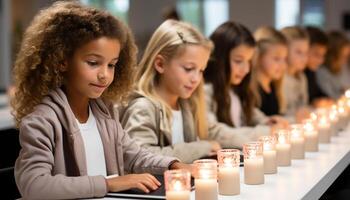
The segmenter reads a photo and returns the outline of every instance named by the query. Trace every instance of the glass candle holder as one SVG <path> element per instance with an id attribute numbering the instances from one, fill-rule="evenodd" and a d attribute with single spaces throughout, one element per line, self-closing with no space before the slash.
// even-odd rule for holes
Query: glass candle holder
<path id="1" fill-rule="evenodd" d="M 277 165 L 280 166 L 290 166 L 291 164 L 291 148 L 290 137 L 290 133 L 288 129 L 278 129 L 274 134 L 275 136 L 277 141 L 276 145 L 277 155 Z"/>
<path id="2" fill-rule="evenodd" d="M 274 136 L 262 136 L 258 138 L 260 139 L 259 140 L 263 145 L 263 149 L 264 167 L 264 173 L 267 174 L 273 174 L 277 173 L 277 162 L 276 143 L 276 137 Z"/>
<path id="3" fill-rule="evenodd" d="M 324 109 L 317 109 L 316 111 L 317 119 L 316 124 L 317 122 L 317 126 L 319 141 L 319 143 L 330 143 L 331 135 L 331 125 L 329 117 L 329 113 L 328 109 L 322 108 Z"/>
<path id="4" fill-rule="evenodd" d="M 244 183 L 253 185 L 262 184 L 264 183 L 264 167 L 263 150 L 263 146 L 261 142 L 251 142 L 243 145 L 244 161 Z"/>
<path id="5" fill-rule="evenodd" d="M 218 172 L 219 194 L 224 195 L 236 195 L 240 193 L 240 176 L 239 172 L 240 156 L 240 150 L 236 149 L 222 149 L 217 152 L 218 162 L 219 165 Z"/>
<path id="6" fill-rule="evenodd" d="M 190 172 L 187 170 L 168 170 L 164 172 L 164 179 L 166 194 L 166 199 L 169 200 L 190 200 L 190 192 L 191 186 L 190 182 L 191 176 Z"/>
<path id="7" fill-rule="evenodd" d="M 339 119 L 339 125 L 340 129 L 345 129 L 347 125 L 348 121 L 346 106 L 344 100 L 340 98 L 337 102 L 337 107 Z"/>
<path id="8" fill-rule="evenodd" d="M 331 135 L 333 136 L 337 135 L 340 130 L 339 118 L 338 113 L 337 107 L 336 105 L 332 105 L 329 109 L 329 117 L 331 125 Z"/>
<path id="9" fill-rule="evenodd" d="M 318 150 L 318 133 L 315 127 L 316 126 L 313 120 L 311 119 L 307 119 L 303 121 L 304 134 L 305 142 L 305 151 L 308 152 L 317 152 Z"/>
<path id="10" fill-rule="evenodd" d="M 202 160 L 197 160 L 193 162 L 195 168 L 194 172 L 195 182 L 195 199 L 198 200 L 217 200 L 218 196 L 217 172 L 217 161 L 212 159 L 200 159 Z"/>
<path id="11" fill-rule="evenodd" d="M 290 131 L 291 149 L 291 158 L 294 159 L 304 159 L 305 157 L 305 146 L 304 131 L 303 124 L 294 124 L 290 126 Z"/>

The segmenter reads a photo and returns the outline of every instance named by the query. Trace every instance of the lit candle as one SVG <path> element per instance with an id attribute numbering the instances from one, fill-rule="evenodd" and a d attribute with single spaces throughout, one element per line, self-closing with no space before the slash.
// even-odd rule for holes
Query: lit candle
<path id="1" fill-rule="evenodd" d="M 317 115 L 317 125 L 319 137 L 319 143 L 330 143 L 331 135 L 331 130 L 329 118 L 329 114 L 326 109 L 319 109 L 316 111 Z"/>
<path id="2" fill-rule="evenodd" d="M 262 143 L 260 142 L 251 142 L 243 145 L 244 159 L 244 183 L 253 185 L 262 184 L 264 183 L 264 163 L 262 147 Z"/>
<path id="3" fill-rule="evenodd" d="M 339 130 L 340 130 L 339 118 L 338 114 L 337 107 L 336 105 L 332 105 L 330 109 L 329 110 L 329 116 L 331 124 L 331 135 L 333 136 L 337 135 Z"/>
<path id="4" fill-rule="evenodd" d="M 280 166 L 290 166 L 291 164 L 291 152 L 290 135 L 289 131 L 286 129 L 280 129 L 276 131 L 275 134 L 277 141 L 276 147 L 277 153 L 277 165 Z"/>
<path id="5" fill-rule="evenodd" d="M 191 186 L 190 183 L 191 175 L 189 171 L 185 170 L 166 170 L 164 174 L 164 178 L 166 193 L 166 199 L 169 200 L 190 200 L 190 190 Z"/>
<path id="6" fill-rule="evenodd" d="M 194 161 L 195 173 L 195 199 L 198 200 L 217 200 L 218 198 L 218 194 L 217 173 L 217 161 L 212 159 L 201 159 L 203 160 L 198 160 Z"/>
<path id="7" fill-rule="evenodd" d="M 337 107 L 339 116 L 339 119 L 340 123 L 339 121 L 340 127 L 341 129 L 345 129 L 347 125 L 348 121 L 348 117 L 347 115 L 345 103 L 343 99 L 341 98 L 340 98 L 337 103 Z"/>
<path id="8" fill-rule="evenodd" d="M 303 121 L 304 130 L 305 144 L 305 151 L 308 152 L 317 152 L 318 150 L 318 133 L 316 129 L 315 128 L 314 121 L 311 119 L 307 119 Z"/>
<path id="9" fill-rule="evenodd" d="M 277 173 L 277 167 L 276 142 L 276 138 L 273 136 L 261 136 L 259 139 L 260 143 L 261 141 L 263 145 L 263 149 L 264 167 L 264 173 L 267 174 L 273 174 Z"/>
<path id="10" fill-rule="evenodd" d="M 219 190 L 219 194 L 224 195 L 236 195 L 240 193 L 240 177 L 239 173 L 240 155 L 240 151 L 236 149 L 224 149 L 218 151 L 218 160 L 219 164 L 218 175 Z"/>
<path id="11" fill-rule="evenodd" d="M 290 126 L 290 131 L 291 149 L 291 158 L 294 159 L 304 159 L 305 157 L 305 143 L 303 125 L 301 124 L 294 124 Z"/>

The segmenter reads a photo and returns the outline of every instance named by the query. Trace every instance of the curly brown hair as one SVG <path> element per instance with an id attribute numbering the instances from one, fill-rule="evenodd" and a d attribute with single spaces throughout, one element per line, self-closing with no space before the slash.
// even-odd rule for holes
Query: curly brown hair
<path id="1" fill-rule="evenodd" d="M 62 86 L 64 75 L 62 68 L 65 62 L 70 59 L 76 49 L 89 42 L 101 37 L 105 37 L 118 40 L 121 45 L 121 49 L 117 66 L 114 75 L 114 80 L 106 91 L 102 94 L 102 98 L 114 101 L 120 101 L 126 97 L 132 85 L 132 76 L 135 69 L 137 48 L 130 30 L 125 24 L 107 12 L 81 5 L 77 2 L 56 2 L 50 7 L 39 12 L 25 32 L 23 41 L 14 66 L 14 78 L 17 91 L 11 103 L 14 109 L 13 114 L 18 125 L 22 118 L 31 112 L 51 90 Z"/>

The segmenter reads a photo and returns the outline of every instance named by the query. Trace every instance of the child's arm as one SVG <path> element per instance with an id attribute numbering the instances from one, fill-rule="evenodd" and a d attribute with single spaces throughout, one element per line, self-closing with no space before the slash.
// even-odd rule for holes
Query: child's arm
<path id="1" fill-rule="evenodd" d="M 86 176 L 70 177 L 60 174 L 55 174 L 55 169 L 64 168 L 64 163 L 56 163 L 54 156 L 62 156 L 63 151 L 53 151 L 64 147 L 57 147 L 56 139 L 63 139 L 54 134 L 55 131 L 60 131 L 61 126 L 53 126 L 60 123 L 51 119 L 46 119 L 39 115 L 23 118 L 20 127 L 20 143 L 22 147 L 21 151 L 15 165 L 15 177 L 18 188 L 21 194 L 24 199 L 71 199 L 80 198 L 103 197 L 107 192 L 107 188 L 105 182 L 105 178 L 102 176 Z"/>
<path id="2" fill-rule="evenodd" d="M 157 112 L 154 105 L 148 100 L 144 98 L 139 98 L 133 102 L 130 102 L 129 106 L 126 109 L 121 117 L 121 122 L 126 133 L 127 133 L 141 146 L 146 148 L 150 151 L 154 153 L 169 156 L 174 156 L 178 158 L 185 163 L 191 163 L 195 160 L 204 156 L 206 156 L 211 152 L 212 146 L 210 142 L 206 141 L 196 141 L 196 136 L 193 137 L 195 141 L 186 143 L 180 143 L 173 145 L 164 146 L 164 147 L 159 146 L 160 141 L 160 134 L 164 134 L 164 133 L 163 130 L 157 130 L 159 126 L 157 123 L 156 116 L 155 112 Z M 167 136 L 163 135 L 164 139 Z"/>

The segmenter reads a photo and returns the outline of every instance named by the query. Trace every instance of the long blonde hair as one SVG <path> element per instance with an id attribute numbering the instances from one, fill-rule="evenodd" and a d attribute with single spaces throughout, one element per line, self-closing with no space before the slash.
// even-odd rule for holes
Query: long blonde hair
<path id="1" fill-rule="evenodd" d="M 174 20 L 165 20 L 157 29 L 152 36 L 139 63 L 135 81 L 137 81 L 136 90 L 151 99 L 152 101 L 160 103 L 163 109 L 165 109 L 168 122 L 171 120 L 171 107 L 157 95 L 155 89 L 159 75 L 154 67 L 154 62 L 157 55 L 162 55 L 167 60 L 171 60 L 187 45 L 199 45 L 205 47 L 210 51 L 212 48 L 212 43 L 197 30 L 194 27 L 187 23 Z M 203 79 L 200 84 L 188 100 L 189 100 L 192 111 L 198 136 L 202 139 L 206 139 L 208 134 L 208 130 L 206 121 L 205 104 L 203 90 Z"/>
<path id="2" fill-rule="evenodd" d="M 261 59 L 271 46 L 276 45 L 282 45 L 287 46 L 287 41 L 285 37 L 278 31 L 275 29 L 271 27 L 261 27 L 254 32 L 254 37 L 257 43 L 257 47 L 253 60 L 253 76 L 255 77 L 253 80 L 253 87 L 256 91 L 257 90 L 258 84 L 257 74 L 260 69 L 261 65 L 259 62 Z M 279 104 L 279 113 L 284 113 L 286 108 L 285 98 L 284 97 L 282 88 L 283 76 L 278 80 L 273 80 L 272 83 L 276 90 L 277 99 Z M 258 106 L 262 105 L 261 104 L 261 97 L 259 92 L 254 92 L 257 96 L 256 98 Z"/>

